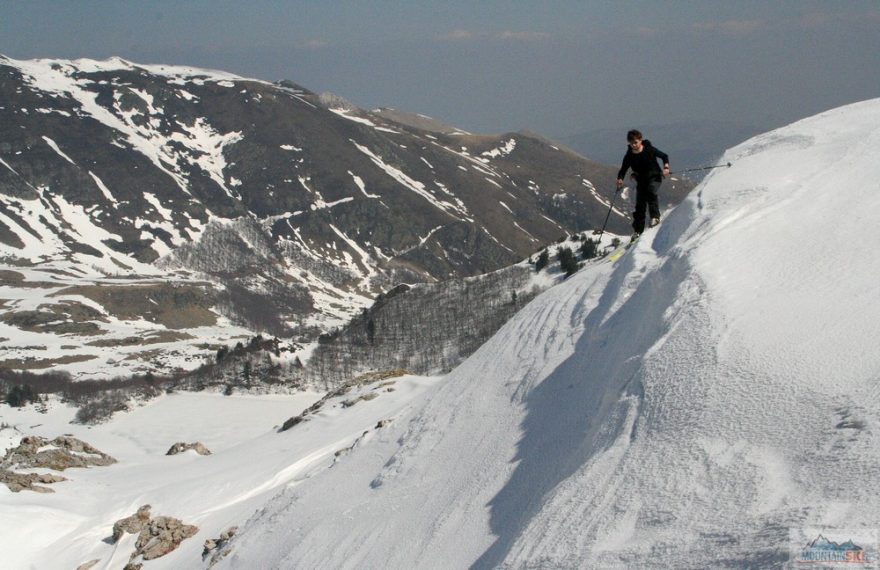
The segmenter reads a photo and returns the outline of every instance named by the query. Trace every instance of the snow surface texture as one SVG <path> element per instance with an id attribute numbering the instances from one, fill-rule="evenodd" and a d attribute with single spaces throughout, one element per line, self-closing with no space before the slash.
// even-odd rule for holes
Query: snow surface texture
<path id="1" fill-rule="evenodd" d="M 164 396 L 127 414 L 116 414 L 110 422 L 96 426 L 70 424 L 76 410 L 53 400 L 45 414 L 30 406 L 21 410 L 0 405 L 0 457 L 26 434 L 52 438 L 67 433 L 85 441 L 118 460 L 113 466 L 55 472 L 44 468 L 19 471 L 59 474 L 69 480 L 51 485 L 54 493 L 12 492 L 0 483 L 0 566 L 3 570 L 72 569 L 92 560 L 100 560 L 97 569 L 122 570 L 134 550 L 134 535 L 127 535 L 114 545 L 110 539 L 114 522 L 133 514 L 142 505 L 151 504 L 153 516 L 172 516 L 199 527 L 199 534 L 183 542 L 176 551 L 144 564 L 150 570 L 176 570 L 202 567 L 202 547 L 206 539 L 216 539 L 228 528 L 241 524 L 280 490 L 332 467 L 346 452 L 375 436 L 380 420 L 392 423 L 411 400 L 436 382 L 436 378 L 402 377 L 358 388 L 330 400 L 308 420 L 281 434 L 276 429 L 322 396 L 308 391 L 296 395 L 238 396 L 182 393 Z M 173 443 L 203 442 L 213 454 L 203 457 L 192 451 L 173 456 L 164 455 Z"/>
<path id="2" fill-rule="evenodd" d="M 789 559 L 790 528 L 875 528 L 880 526 L 880 454 L 873 435 L 880 430 L 879 283 L 876 276 L 880 253 L 872 222 L 880 219 L 880 99 L 833 110 L 745 142 L 722 157 L 734 167 L 711 174 L 656 230 L 650 230 L 617 264 L 596 263 L 536 299 L 466 362 L 412 406 L 411 411 L 329 471 L 281 492 L 244 526 L 222 568 L 732 568 L 784 566 Z"/>

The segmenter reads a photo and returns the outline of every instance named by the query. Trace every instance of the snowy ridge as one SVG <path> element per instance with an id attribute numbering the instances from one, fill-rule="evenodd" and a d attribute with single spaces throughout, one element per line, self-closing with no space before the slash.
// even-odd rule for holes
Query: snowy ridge
<path id="1" fill-rule="evenodd" d="M 50 70 L 71 73 L 80 72 L 85 73 L 108 72 L 123 70 L 143 70 L 155 75 L 165 76 L 177 81 L 183 78 L 197 82 L 201 81 L 226 82 L 241 80 L 245 78 L 224 71 L 199 68 L 188 66 L 156 64 L 136 64 L 115 56 L 106 60 L 97 60 L 86 58 L 71 60 L 45 59 L 25 60 L 17 60 L 0 55 L 0 61 L 18 68 L 27 74 L 42 89 L 48 91 L 65 92 L 66 81 L 59 82 Z M 247 81 L 257 81 L 252 78 Z"/>
<path id="2" fill-rule="evenodd" d="M 391 428 L 322 475 L 280 494 L 248 523 L 221 568 L 290 567 L 329 568 L 647 568 L 780 566 L 789 559 L 788 529 L 810 527 L 877 528 L 880 509 L 880 458 L 872 435 L 880 428 L 878 288 L 875 271 L 880 261 L 876 232 L 865 234 L 865 221 L 880 217 L 879 163 L 871 157 L 880 139 L 880 99 L 837 109 L 748 141 L 724 155 L 735 167 L 714 173 L 655 230 L 651 230 L 617 264 L 595 264 L 537 298 Z M 839 204 L 859 203 L 856 219 Z"/>

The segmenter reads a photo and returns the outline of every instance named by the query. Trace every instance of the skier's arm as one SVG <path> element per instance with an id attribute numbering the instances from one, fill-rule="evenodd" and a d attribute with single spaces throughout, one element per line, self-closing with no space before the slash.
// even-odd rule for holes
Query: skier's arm
<path id="1" fill-rule="evenodd" d="M 629 167 L 629 155 L 628 151 L 623 160 L 622 164 L 617 176 L 617 187 L 619 188 L 623 187 L 625 174 Z"/>
<path id="2" fill-rule="evenodd" d="M 663 175 L 668 177 L 669 173 L 669 158 L 667 154 L 660 150 L 654 147 L 654 153 L 656 157 L 662 160 L 663 166 Z"/>

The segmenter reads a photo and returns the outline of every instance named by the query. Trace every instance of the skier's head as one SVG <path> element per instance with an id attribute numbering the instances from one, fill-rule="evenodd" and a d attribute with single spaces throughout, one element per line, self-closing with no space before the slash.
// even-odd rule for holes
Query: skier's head
<path id="1" fill-rule="evenodd" d="M 631 152 L 638 153 L 642 152 L 643 148 L 642 139 L 643 141 L 642 133 L 639 131 L 634 129 L 627 132 L 627 139 Z"/>

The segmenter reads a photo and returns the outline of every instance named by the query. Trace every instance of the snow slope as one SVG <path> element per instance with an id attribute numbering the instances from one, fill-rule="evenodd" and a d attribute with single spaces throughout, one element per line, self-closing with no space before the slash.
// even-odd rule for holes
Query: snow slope
<path id="1" fill-rule="evenodd" d="M 199 527 L 199 533 L 171 553 L 144 565 L 152 570 L 200 567 L 203 543 L 233 526 L 241 524 L 280 490 L 334 466 L 350 449 L 369 440 L 380 429 L 378 421 L 393 422 L 413 398 L 437 382 L 435 378 L 401 377 L 351 390 L 347 395 L 331 398 L 308 421 L 280 434 L 277 427 L 320 398 L 320 394 L 308 392 L 295 395 L 233 396 L 205 393 L 183 393 L 164 396 L 130 413 L 116 414 L 110 422 L 93 427 L 70 423 L 76 410 L 54 401 L 45 414 L 30 406 L 21 410 L 0 405 L 0 453 L 17 445 L 22 435 L 38 435 L 49 439 L 68 433 L 114 457 L 119 462 L 111 466 L 64 470 L 65 481 L 51 485 L 52 495 L 29 492 L 12 493 L 0 483 L 0 566 L 5 570 L 72 568 L 96 559 L 100 570 L 122 570 L 134 549 L 134 535 L 128 535 L 114 545 L 110 539 L 114 522 L 135 513 L 140 505 L 151 504 L 153 516 L 172 516 Z M 175 456 L 164 455 L 173 443 L 202 441 L 213 454 L 202 457 L 191 451 Z M 371 399 L 352 404 L 358 396 L 372 393 Z M 22 470 L 26 472 L 55 473 L 48 469 Z"/>
<path id="2" fill-rule="evenodd" d="M 880 257 L 874 222 L 880 218 L 880 98 L 833 110 L 747 141 L 724 155 L 734 168 L 716 172 L 616 264 L 596 263 L 537 298 L 434 390 L 418 398 L 403 417 L 327 472 L 281 492 L 244 526 L 222 568 L 732 568 L 781 566 L 789 560 L 789 532 L 803 528 L 880 528 L 880 454 L 874 435 L 880 428 L 880 283 L 876 278 Z"/>

